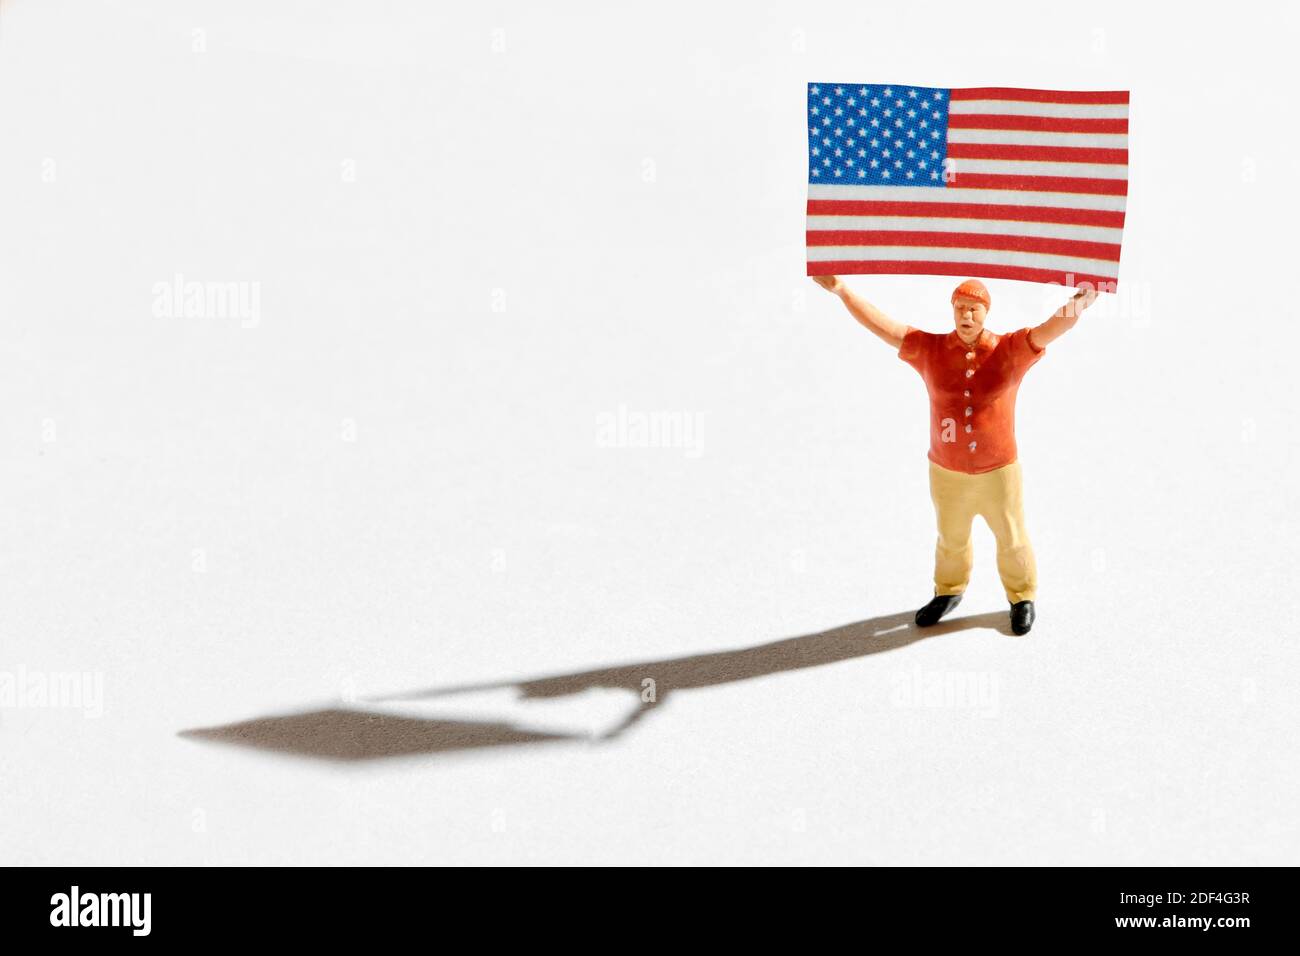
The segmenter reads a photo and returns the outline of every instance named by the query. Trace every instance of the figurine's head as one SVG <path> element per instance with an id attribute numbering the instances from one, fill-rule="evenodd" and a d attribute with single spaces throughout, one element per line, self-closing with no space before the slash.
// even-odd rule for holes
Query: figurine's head
<path id="1" fill-rule="evenodd" d="M 960 284 L 952 293 L 951 301 L 954 313 L 954 322 L 958 336 L 968 343 L 975 341 L 982 331 L 991 300 L 988 290 L 983 283 L 975 279 L 968 279 Z"/>

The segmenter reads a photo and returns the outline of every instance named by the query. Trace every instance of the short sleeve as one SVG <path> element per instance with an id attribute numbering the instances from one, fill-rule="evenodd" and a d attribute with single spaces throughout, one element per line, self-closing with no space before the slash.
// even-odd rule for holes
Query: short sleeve
<path id="1" fill-rule="evenodd" d="M 1036 348 L 1030 338 L 1031 328 L 1025 327 L 1011 334 L 1010 353 L 1014 366 L 1023 372 L 1038 361 L 1045 354 L 1046 346 Z"/>
<path id="2" fill-rule="evenodd" d="M 924 374 L 925 357 L 927 353 L 926 344 L 927 333 L 909 326 L 906 330 L 899 347 L 898 357 Z"/>

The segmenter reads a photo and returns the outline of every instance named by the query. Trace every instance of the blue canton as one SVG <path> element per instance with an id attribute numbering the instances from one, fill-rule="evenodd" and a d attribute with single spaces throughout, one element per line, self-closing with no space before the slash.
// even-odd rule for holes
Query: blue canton
<path id="1" fill-rule="evenodd" d="M 944 161 L 946 157 L 949 89 L 910 86 L 815 83 L 808 86 L 809 128 L 809 183 L 944 187 Z"/>

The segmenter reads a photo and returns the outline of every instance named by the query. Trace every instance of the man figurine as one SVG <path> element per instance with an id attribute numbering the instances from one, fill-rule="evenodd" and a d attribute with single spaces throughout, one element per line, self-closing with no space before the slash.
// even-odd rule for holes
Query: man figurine
<path id="1" fill-rule="evenodd" d="M 1025 372 L 1043 356 L 1046 346 L 1074 326 L 1080 313 L 1097 298 L 1093 289 L 1080 290 L 1044 324 L 999 336 L 983 328 L 992 299 L 983 283 L 972 278 L 961 283 L 951 295 L 955 329 L 946 335 L 925 332 L 896 322 L 850 289 L 836 276 L 814 276 L 815 282 L 838 296 L 856 320 L 898 351 L 898 356 L 918 370 L 926 384 L 931 404 L 930 489 L 939 530 L 935 554 L 934 597 L 915 614 L 918 627 L 932 626 L 959 604 L 973 565 L 971 532 L 974 515 L 981 514 L 996 538 L 998 571 L 1008 600 L 1012 632 L 1025 635 L 1033 625 L 1037 582 L 1036 564 L 1023 519 L 1022 478 L 1014 435 L 1014 409 L 1018 386 Z"/>

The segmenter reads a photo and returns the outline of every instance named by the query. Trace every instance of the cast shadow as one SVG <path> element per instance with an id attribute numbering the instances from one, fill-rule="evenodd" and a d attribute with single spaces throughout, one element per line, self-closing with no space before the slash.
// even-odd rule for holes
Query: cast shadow
<path id="1" fill-rule="evenodd" d="M 521 700 L 558 698 L 601 689 L 626 690 L 640 703 L 620 723 L 597 738 L 577 734 L 540 732 L 506 723 L 423 719 L 334 707 L 293 714 L 270 716 L 227 725 L 183 731 L 179 736 L 335 761 L 362 761 L 391 757 L 479 750 L 564 741 L 614 740 L 680 692 L 746 681 L 766 676 L 827 665 L 903 648 L 924 639 L 984 627 L 1010 636 L 1007 613 L 996 612 L 951 619 L 924 630 L 915 627 L 913 610 L 873 618 L 815 633 L 727 651 L 647 661 L 534 678 L 430 688 L 369 699 L 373 704 L 431 700 L 474 692 L 514 688 Z"/>
<path id="2" fill-rule="evenodd" d="M 183 731 L 178 735 L 190 739 L 240 745 L 275 752 L 344 762 L 479 749 L 579 738 L 572 735 L 537 732 L 502 723 L 421 719 L 334 707 L 293 714 L 266 717 L 221 726 Z"/>

